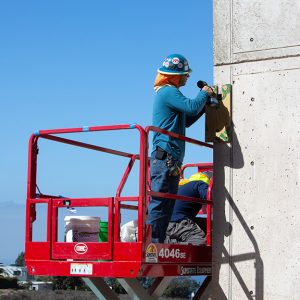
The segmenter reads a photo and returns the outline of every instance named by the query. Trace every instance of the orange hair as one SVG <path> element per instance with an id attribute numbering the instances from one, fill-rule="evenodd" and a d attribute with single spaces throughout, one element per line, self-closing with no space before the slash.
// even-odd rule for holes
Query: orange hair
<path id="1" fill-rule="evenodd" d="M 154 87 L 162 86 L 167 84 L 172 85 L 178 88 L 179 88 L 179 86 L 180 80 L 182 75 L 174 75 L 164 74 L 158 73 L 155 80 L 154 85 Z"/>

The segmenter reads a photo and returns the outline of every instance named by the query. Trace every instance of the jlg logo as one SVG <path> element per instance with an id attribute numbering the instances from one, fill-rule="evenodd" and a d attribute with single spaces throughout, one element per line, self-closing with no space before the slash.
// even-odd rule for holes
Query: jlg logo
<path id="1" fill-rule="evenodd" d="M 85 254 L 88 250 L 88 248 L 86 244 L 82 243 L 77 243 L 74 247 L 74 251 L 78 254 Z"/>

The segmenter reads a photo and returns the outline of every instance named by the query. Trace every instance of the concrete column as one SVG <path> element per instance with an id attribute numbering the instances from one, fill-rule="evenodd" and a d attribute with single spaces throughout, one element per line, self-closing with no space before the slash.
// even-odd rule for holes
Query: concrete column
<path id="1" fill-rule="evenodd" d="M 212 299 L 220 300 L 225 299 L 287 300 L 300 299 L 300 136 L 300 0 L 214 0 L 214 83 L 220 85 L 231 82 L 233 92 L 232 113 L 233 123 L 232 140 L 231 144 L 216 144 L 214 151 L 215 176 L 214 195 L 214 249 L 213 253 L 214 263 L 211 287 Z"/>

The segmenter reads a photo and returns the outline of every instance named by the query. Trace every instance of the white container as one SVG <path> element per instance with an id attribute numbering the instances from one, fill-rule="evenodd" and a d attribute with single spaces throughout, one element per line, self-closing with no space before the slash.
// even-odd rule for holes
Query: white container
<path id="1" fill-rule="evenodd" d="M 98 242 L 100 217 L 82 216 L 67 216 L 64 218 L 65 224 L 65 238 L 66 242 Z"/>

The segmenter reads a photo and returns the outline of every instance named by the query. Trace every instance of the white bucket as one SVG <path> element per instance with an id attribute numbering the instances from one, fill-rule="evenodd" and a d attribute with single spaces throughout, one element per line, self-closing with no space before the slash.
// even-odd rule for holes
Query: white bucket
<path id="1" fill-rule="evenodd" d="M 64 218 L 65 224 L 65 238 L 66 242 L 98 242 L 100 217 L 82 216 L 67 216 Z"/>

